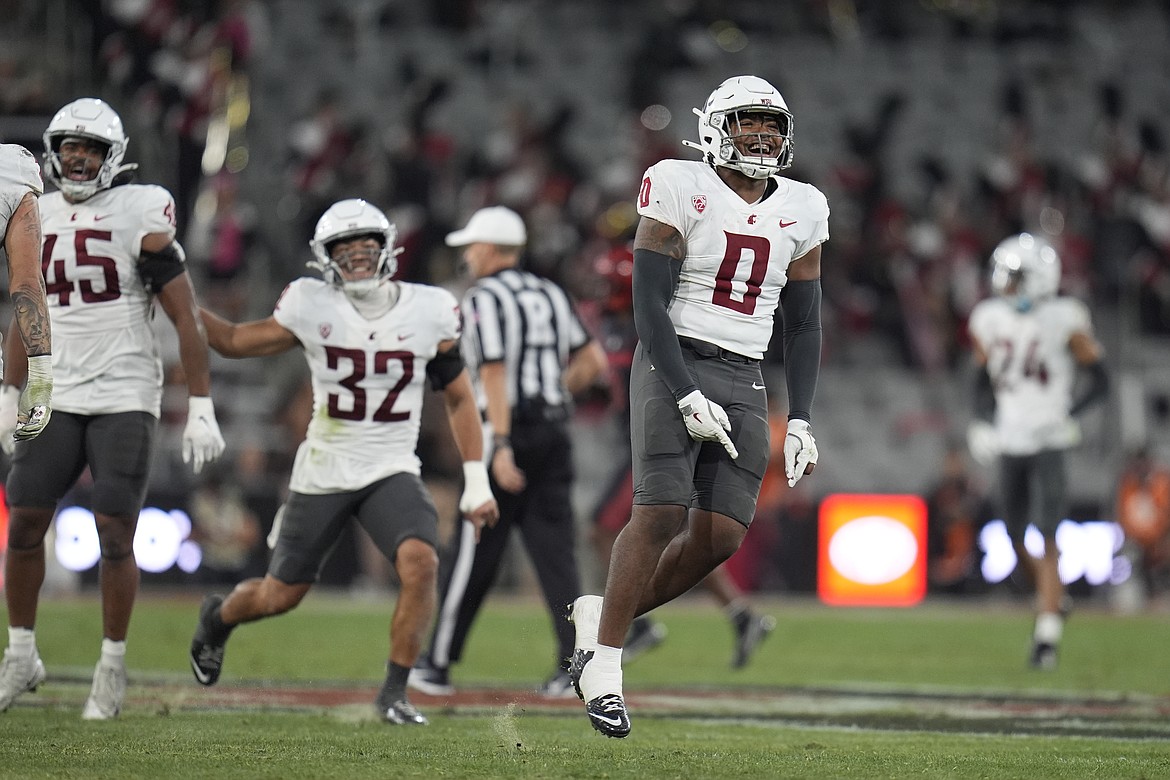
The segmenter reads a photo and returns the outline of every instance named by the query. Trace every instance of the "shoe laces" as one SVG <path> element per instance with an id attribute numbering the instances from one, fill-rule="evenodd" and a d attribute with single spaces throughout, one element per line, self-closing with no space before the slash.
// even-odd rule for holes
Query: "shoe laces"
<path id="1" fill-rule="evenodd" d="M 223 645 L 215 645 L 203 644 L 200 649 L 197 657 L 198 663 L 202 666 L 210 664 L 221 665 L 223 660 L 225 648 Z"/>
<path id="2" fill-rule="evenodd" d="M 13 653 L 11 649 L 6 649 L 0 667 L 0 681 L 10 681 L 14 684 L 25 684 L 28 679 L 20 679 L 31 677 L 32 670 L 35 665 L 36 655 L 24 657 Z"/>
<path id="3" fill-rule="evenodd" d="M 599 698 L 596 707 L 604 712 L 613 712 L 624 713 L 625 709 L 624 701 L 621 695 L 614 693 L 606 694 Z"/>

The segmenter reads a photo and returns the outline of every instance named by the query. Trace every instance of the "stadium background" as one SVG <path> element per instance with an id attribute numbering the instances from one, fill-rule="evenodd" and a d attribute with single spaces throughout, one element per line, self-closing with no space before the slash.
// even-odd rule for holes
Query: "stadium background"
<path id="1" fill-rule="evenodd" d="M 808 593 L 816 582 L 816 507 L 833 492 L 934 494 L 969 421 L 971 375 L 963 337 L 966 312 L 985 291 L 985 257 L 1000 237 L 1023 228 L 1048 231 L 1062 248 L 1066 290 L 1089 300 L 1116 380 L 1112 400 L 1085 420 L 1085 444 L 1071 459 L 1075 519 L 1110 519 L 1116 478 L 1126 452 L 1146 442 L 1164 459 L 1170 439 L 1170 186 L 1166 145 L 1170 10 L 1164 2 L 813 2 L 443 2 L 256 0 L 204 4 L 179 0 L 4 0 L 0 50 L 0 138 L 42 151 L 41 134 L 55 108 L 77 96 L 102 96 L 122 114 L 142 179 L 168 186 L 180 201 L 181 234 L 202 301 L 235 318 L 265 317 L 286 281 L 303 272 L 310 229 L 323 208 L 338 197 L 363 196 L 385 208 L 402 233 L 402 277 L 460 288 L 457 259 L 441 238 L 481 204 L 503 202 L 524 213 L 531 231 L 528 264 L 570 286 L 591 316 L 600 316 L 606 292 L 595 260 L 628 239 L 636 218 L 631 201 L 644 167 L 666 156 L 690 156 L 677 142 L 694 134 L 693 107 L 725 76 L 752 72 L 776 83 L 796 117 L 796 164 L 790 174 L 824 189 L 834 210 L 825 258 L 825 361 L 817 397 L 816 432 L 824 458 L 815 477 L 765 500 L 735 574 L 749 589 Z M 177 459 L 186 392 L 176 383 L 164 400 L 164 431 L 148 505 L 192 515 L 212 484 L 235 490 L 265 534 L 309 413 L 303 360 L 295 353 L 273 360 L 214 361 L 214 393 L 229 448 L 224 462 L 197 479 Z M 605 404 L 586 402 L 576 422 L 580 472 L 577 493 L 582 539 L 613 448 L 622 447 Z M 430 482 L 450 524 L 458 491 L 456 459 L 432 405 L 420 447 Z M 979 594 L 995 589 L 980 575 L 978 542 L 972 537 L 959 574 L 932 566 L 934 590 Z M 346 542 L 326 575 L 330 584 L 382 586 L 385 575 Z M 993 474 L 959 463 L 970 475 L 967 500 L 978 523 L 994 515 Z M 147 576 L 147 585 L 205 582 L 212 574 L 173 566 Z M 263 545 L 256 542 L 248 555 L 231 577 L 263 570 Z M 530 588 L 521 556 L 515 556 L 505 587 Z M 942 556 L 948 544 L 935 522 L 931 549 Z M 57 573 L 62 589 L 93 581 Z"/>

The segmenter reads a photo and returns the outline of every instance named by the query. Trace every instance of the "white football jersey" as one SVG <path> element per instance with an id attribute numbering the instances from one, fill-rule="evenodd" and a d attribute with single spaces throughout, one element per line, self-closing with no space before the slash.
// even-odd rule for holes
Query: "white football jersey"
<path id="1" fill-rule="evenodd" d="M 704 340 L 749 357 L 761 359 L 771 339 L 774 313 L 791 263 L 828 239 L 828 205 L 825 196 L 813 186 L 781 177 L 772 177 L 777 189 L 758 203 L 748 204 L 721 180 L 713 168 L 701 161 L 664 160 L 646 170 L 638 198 L 638 213 L 678 229 L 687 245 L 676 293 L 668 308 L 678 335 Z"/>
<path id="2" fill-rule="evenodd" d="M 1025 312 L 1021 312 L 1008 300 L 996 297 L 983 300 L 972 310 L 968 325 L 970 333 L 987 355 L 987 368 L 996 396 L 995 426 L 1003 453 L 1011 455 L 1033 454 L 1043 449 L 1065 449 L 1072 445 L 1068 423 L 1077 365 L 1069 346 L 1070 338 L 1077 333 L 1092 334 L 1090 313 L 1082 302 L 1066 296 L 1044 299 Z"/>
<path id="3" fill-rule="evenodd" d="M 103 190 L 81 203 L 69 203 L 59 191 L 45 196 L 40 200 L 43 240 L 42 263 L 53 336 L 54 409 L 87 415 L 143 411 L 159 417 L 164 372 L 152 326 L 153 298 L 139 274 L 140 246 L 145 235 L 162 233 L 173 236 L 176 228 L 175 204 L 169 191 L 159 186 L 130 184 Z"/>
<path id="4" fill-rule="evenodd" d="M 33 154 L 22 146 L 14 144 L 0 144 L 0 250 L 2 250 L 9 222 L 23 199 L 30 191 L 39 197 L 43 192 L 43 184 L 38 164 Z"/>
<path id="5" fill-rule="evenodd" d="M 313 393 L 313 412 L 306 439 L 297 451 L 289 488 L 299 493 L 318 494 L 359 489 L 377 480 L 398 473 L 420 474 L 420 462 L 416 454 L 428 362 L 436 356 L 440 342 L 460 338 L 460 316 L 456 298 L 445 290 L 426 285 L 399 283 L 399 299 L 389 311 L 373 320 L 360 315 L 341 290 L 319 279 L 304 277 L 289 283 L 275 307 L 273 317 L 300 340 L 310 370 Z"/>

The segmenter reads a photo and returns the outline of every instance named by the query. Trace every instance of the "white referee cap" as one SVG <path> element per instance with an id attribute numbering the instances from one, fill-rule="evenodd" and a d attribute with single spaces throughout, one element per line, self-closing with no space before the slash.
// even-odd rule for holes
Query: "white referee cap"
<path id="1" fill-rule="evenodd" d="M 445 239 L 447 246 L 458 247 L 480 242 L 506 246 L 523 246 L 528 241 L 525 225 L 522 219 L 515 211 L 503 206 L 493 206 L 480 209 L 473 214 L 464 228 L 448 234 Z"/>

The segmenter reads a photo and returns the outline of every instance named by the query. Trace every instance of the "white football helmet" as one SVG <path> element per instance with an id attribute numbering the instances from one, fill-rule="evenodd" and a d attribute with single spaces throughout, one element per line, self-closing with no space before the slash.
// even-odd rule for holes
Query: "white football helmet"
<path id="1" fill-rule="evenodd" d="M 1061 264 L 1059 256 L 1054 247 L 1044 238 L 1028 233 L 1022 233 L 1003 240 L 992 253 L 991 285 L 996 294 L 1013 300 L 1018 310 L 1025 311 L 1038 301 L 1057 294 L 1061 276 Z"/>
<path id="2" fill-rule="evenodd" d="M 700 150 L 709 164 L 733 168 L 754 179 L 765 179 L 791 166 L 793 157 L 793 118 L 782 96 L 770 83 L 758 77 L 746 75 L 728 78 L 711 93 L 703 109 L 692 109 L 698 117 L 699 143 L 683 140 L 683 144 Z M 775 115 L 780 127 L 779 135 L 752 133 L 762 145 L 768 143 L 767 139 L 780 139 L 773 156 L 744 155 L 735 145 L 736 136 L 730 135 L 736 125 L 736 113 L 763 113 Z"/>
<path id="3" fill-rule="evenodd" d="M 43 135 L 45 151 L 44 171 L 46 175 L 71 201 L 84 201 L 101 190 L 109 188 L 118 174 L 135 166 L 122 164 L 129 140 L 124 131 L 121 117 L 104 101 L 94 98 L 82 98 L 67 104 L 55 114 Z M 97 175 L 89 181 L 75 181 L 68 178 L 61 164 L 59 149 L 63 140 L 73 137 L 94 140 L 106 145 L 108 149 Z"/>
<path id="4" fill-rule="evenodd" d="M 394 247 L 397 237 L 397 229 L 377 207 L 362 199 L 349 199 L 339 201 L 328 208 L 318 221 L 310 246 L 316 259 L 307 265 L 321 271 L 326 281 L 335 286 L 339 286 L 348 294 L 363 295 L 369 292 L 394 275 L 397 269 L 395 257 L 404 250 Z M 331 257 L 330 248 L 336 242 L 362 236 L 372 236 L 382 242 L 382 249 L 375 262 L 374 273 L 370 278 L 358 280 L 346 280 L 341 266 Z"/>

